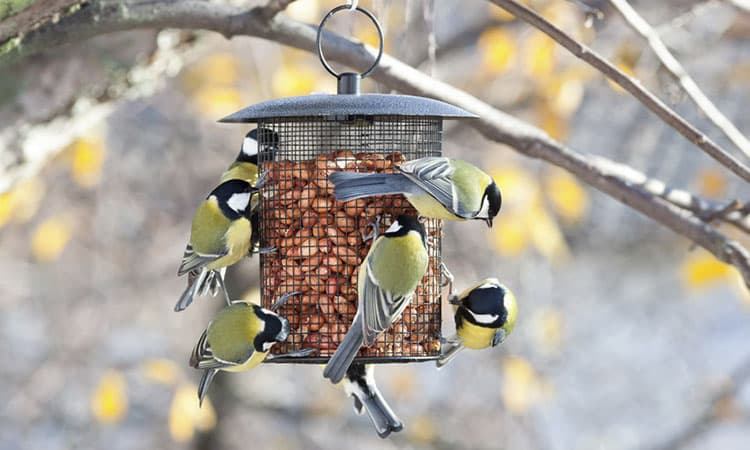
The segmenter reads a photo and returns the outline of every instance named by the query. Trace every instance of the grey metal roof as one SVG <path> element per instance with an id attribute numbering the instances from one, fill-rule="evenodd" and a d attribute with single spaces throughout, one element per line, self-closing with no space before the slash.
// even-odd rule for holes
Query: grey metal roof
<path id="1" fill-rule="evenodd" d="M 478 118 L 476 115 L 454 106 L 437 100 L 422 97 L 402 95 L 377 94 L 344 95 L 315 94 L 309 95 L 272 100 L 249 106 L 218 121 L 228 123 L 241 123 L 256 122 L 263 119 L 276 118 L 309 117 L 331 117 L 360 115 L 369 116 L 408 116 L 439 117 L 453 119 Z"/>

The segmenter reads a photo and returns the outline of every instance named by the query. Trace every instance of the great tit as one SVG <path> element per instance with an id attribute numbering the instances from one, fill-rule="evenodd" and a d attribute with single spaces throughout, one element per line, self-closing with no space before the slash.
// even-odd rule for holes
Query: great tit
<path id="1" fill-rule="evenodd" d="M 255 186 L 259 179 L 258 161 L 259 147 L 259 140 L 263 142 L 263 151 L 271 152 L 271 159 L 278 150 L 279 142 L 279 134 L 270 129 L 266 128 L 254 129 L 247 133 L 243 141 L 240 152 L 235 160 L 222 175 L 221 182 L 233 179 L 241 179 L 246 181 Z M 260 236 L 258 232 L 260 228 L 259 212 L 255 211 L 250 216 L 251 224 L 253 228 L 251 254 L 256 251 L 260 241 Z"/>
<path id="2" fill-rule="evenodd" d="M 335 172 L 329 175 L 329 180 L 335 185 L 334 193 L 338 201 L 348 201 L 364 197 L 392 194 L 403 194 L 422 216 L 437 219 L 462 221 L 471 219 L 484 220 L 490 228 L 494 219 L 501 207 L 501 194 L 499 188 L 490 176 L 473 165 L 461 160 L 442 157 L 425 157 L 403 163 L 397 167 L 399 173 L 388 174 L 372 173 Z"/>
<path id="3" fill-rule="evenodd" d="M 244 180 L 253 185 L 258 181 L 259 174 L 258 169 L 259 137 L 264 143 L 264 151 L 269 151 L 274 152 L 278 150 L 279 138 L 278 133 L 266 128 L 252 129 L 245 137 L 239 153 L 235 160 L 222 175 L 221 182 L 233 179 L 239 179 Z"/>
<path id="4" fill-rule="evenodd" d="M 383 235 L 375 240 L 358 271 L 358 309 L 350 329 L 325 367 L 324 376 L 335 384 L 341 381 L 361 346 L 371 346 L 379 335 L 398 319 L 413 297 L 415 289 L 425 273 L 428 262 L 425 229 L 415 216 L 399 215 Z"/>
<path id="5" fill-rule="evenodd" d="M 353 399 L 355 412 L 360 415 L 367 413 L 379 437 L 384 438 L 388 437 L 391 432 L 397 432 L 403 430 L 403 424 L 386 402 L 376 385 L 374 375 L 374 366 L 354 362 L 349 368 L 343 381 L 345 392 Z"/>
<path id="6" fill-rule="evenodd" d="M 201 404 L 206 394 L 208 387 L 219 370 L 234 372 L 246 371 L 256 366 L 266 359 L 270 350 L 275 343 L 285 341 L 290 331 L 289 322 L 275 312 L 246 301 L 238 300 L 221 310 L 209 324 L 200 337 L 191 355 L 190 364 L 193 368 L 205 370 L 198 387 L 198 396 Z M 313 349 L 306 349 L 298 352 L 288 353 L 283 356 L 305 356 L 311 353 Z M 274 308 L 275 309 L 289 297 L 298 293 L 284 294 Z"/>
<path id="7" fill-rule="evenodd" d="M 476 349 L 483 349 L 496 346 L 502 343 L 512 331 L 515 325 L 517 314 L 517 303 L 514 294 L 496 278 L 488 278 L 467 289 L 457 296 L 452 295 L 450 301 L 455 307 L 455 319 L 456 333 L 453 337 L 447 339 L 440 357 L 436 363 L 438 368 L 442 367 L 450 362 L 463 348 Z"/>
<path id="8" fill-rule="evenodd" d="M 182 311 L 191 304 L 195 295 L 211 291 L 213 283 L 217 283 L 223 288 L 227 302 L 228 298 L 223 282 L 223 276 L 225 268 L 237 262 L 247 255 L 251 246 L 252 225 L 249 218 L 257 203 L 257 189 L 245 180 L 231 180 L 220 183 L 198 207 L 193 219 L 190 240 L 185 251 L 178 272 L 179 276 L 192 272 L 192 279 L 175 306 L 175 311 Z"/>

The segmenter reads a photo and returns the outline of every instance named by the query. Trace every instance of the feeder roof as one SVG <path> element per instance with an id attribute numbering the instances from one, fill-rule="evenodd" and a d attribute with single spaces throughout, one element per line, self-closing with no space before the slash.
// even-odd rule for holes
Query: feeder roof
<path id="1" fill-rule="evenodd" d="M 478 118 L 474 114 L 444 102 L 422 97 L 403 95 L 378 94 L 340 95 L 320 94 L 292 97 L 272 100 L 249 106 L 218 121 L 226 123 L 249 123 L 271 118 L 301 118 L 308 117 L 336 119 L 340 117 L 351 116 L 394 116 L 417 117 L 437 117 L 455 119 Z"/>

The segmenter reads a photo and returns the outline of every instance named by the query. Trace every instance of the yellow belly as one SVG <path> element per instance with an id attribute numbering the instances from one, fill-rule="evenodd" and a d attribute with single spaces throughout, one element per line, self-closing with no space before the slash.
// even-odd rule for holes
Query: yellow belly
<path id="1" fill-rule="evenodd" d="M 496 330 L 477 326 L 465 321 L 463 325 L 457 332 L 457 335 L 461 338 L 463 343 L 466 348 L 478 350 L 479 349 L 484 349 L 490 346 Z"/>
<path id="2" fill-rule="evenodd" d="M 421 216 L 437 219 L 456 221 L 464 221 L 465 219 L 457 216 L 444 207 L 441 203 L 436 200 L 431 196 L 427 194 L 421 194 L 417 195 L 405 194 L 405 196 L 410 203 L 415 207 Z"/>
<path id="3" fill-rule="evenodd" d="M 226 255 L 206 265 L 207 269 L 212 270 L 232 265 L 248 255 L 251 244 L 251 223 L 245 218 L 234 221 L 226 233 L 224 237 L 228 251 Z"/>
<path id="4" fill-rule="evenodd" d="M 268 354 L 268 352 L 258 352 L 256 351 L 250 359 L 246 362 L 244 364 L 223 369 L 230 372 L 239 372 L 246 371 L 255 367 L 261 363 L 265 358 Z"/>

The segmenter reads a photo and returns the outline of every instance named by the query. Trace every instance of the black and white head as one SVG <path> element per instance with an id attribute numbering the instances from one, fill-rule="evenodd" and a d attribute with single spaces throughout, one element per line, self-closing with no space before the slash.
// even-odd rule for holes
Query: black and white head
<path id="1" fill-rule="evenodd" d="M 424 226 L 419 221 L 417 217 L 403 214 L 398 216 L 397 216 L 388 229 L 383 233 L 387 237 L 398 237 L 407 235 L 410 232 L 414 232 L 418 234 L 426 247 L 426 232 Z"/>
<path id="2" fill-rule="evenodd" d="M 498 214 L 501 208 L 502 202 L 501 192 L 500 191 L 494 180 L 490 179 L 490 182 L 485 189 L 482 200 L 481 208 L 479 213 L 476 217 L 476 219 L 481 219 L 485 221 L 488 227 L 492 227 L 494 217 Z"/>
<path id="3" fill-rule="evenodd" d="M 290 331 L 290 326 L 288 321 L 274 312 L 260 307 L 256 305 L 252 305 L 255 313 L 260 320 L 260 329 L 254 341 L 253 345 L 256 351 L 263 352 L 268 352 L 275 343 L 285 341 Z"/>
<path id="4" fill-rule="evenodd" d="M 463 297 L 455 315 L 456 325 L 458 326 L 461 321 L 466 320 L 480 327 L 495 329 L 502 327 L 505 323 L 508 317 L 508 311 L 505 305 L 506 288 L 495 278 L 488 278 L 471 290 L 468 294 Z"/>
<path id="5" fill-rule="evenodd" d="M 214 198 L 218 204 L 223 214 L 231 220 L 235 220 L 246 214 L 250 207 L 252 197 L 258 190 L 244 180 L 233 179 L 224 182 L 214 189 L 208 197 L 208 199 Z"/>
<path id="6" fill-rule="evenodd" d="M 258 165 L 258 154 L 262 144 L 263 151 L 270 151 L 274 152 L 278 149 L 279 139 L 278 133 L 266 128 L 254 129 L 247 133 L 243 141 L 240 153 L 237 158 L 237 161 L 244 162 L 249 162 Z"/>

